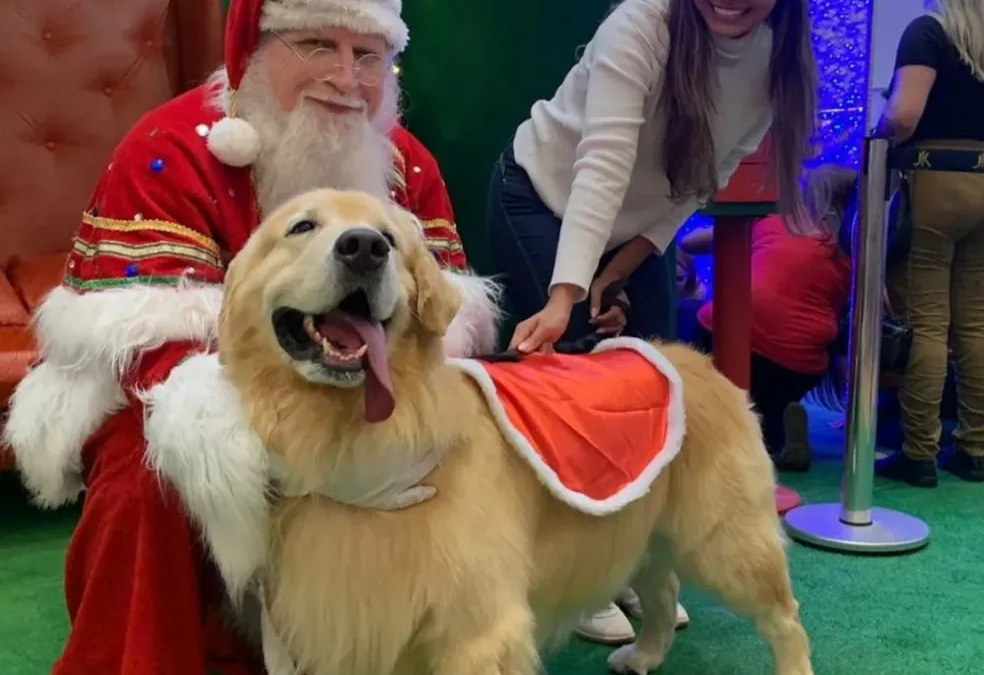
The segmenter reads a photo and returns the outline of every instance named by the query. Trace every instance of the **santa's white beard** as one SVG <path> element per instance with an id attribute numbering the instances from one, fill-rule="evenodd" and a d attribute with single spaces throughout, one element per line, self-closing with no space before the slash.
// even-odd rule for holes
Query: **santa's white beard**
<path id="1" fill-rule="evenodd" d="M 261 142 L 260 154 L 252 166 L 258 206 L 263 217 L 294 196 L 318 188 L 348 189 L 364 191 L 383 199 L 389 199 L 390 178 L 394 168 L 394 150 L 388 134 L 397 119 L 396 79 L 386 82 L 387 91 L 380 109 L 371 121 L 366 114 L 357 112 L 338 114 L 330 112 L 318 103 L 304 98 L 290 113 L 281 109 L 260 70 L 251 68 L 246 73 L 237 96 L 237 113 L 256 129 Z"/>

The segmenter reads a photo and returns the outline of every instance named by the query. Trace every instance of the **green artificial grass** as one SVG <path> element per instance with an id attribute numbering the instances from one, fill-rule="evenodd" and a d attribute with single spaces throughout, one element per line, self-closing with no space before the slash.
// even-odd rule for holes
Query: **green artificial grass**
<path id="1" fill-rule="evenodd" d="M 937 490 L 922 490 L 878 481 L 875 496 L 877 506 L 898 509 L 926 520 L 933 530 L 930 547 L 910 555 L 886 557 L 855 557 L 790 544 L 790 567 L 803 621 L 812 643 L 816 675 L 966 675 L 984 673 L 984 641 L 978 630 L 984 622 L 984 586 L 979 581 L 984 559 L 984 520 L 981 516 L 984 499 L 984 486 L 968 484 L 946 477 Z M 660 673 L 680 675 L 764 675 L 771 672 L 771 658 L 765 643 L 758 637 L 749 621 L 736 617 L 718 603 L 686 588 L 681 597 L 691 616 L 691 626 L 680 632 Z M 550 675 L 604 674 L 606 656 L 611 650 L 576 640 L 548 663 Z M 783 477 L 783 483 L 799 491 L 807 503 L 837 501 L 841 465 L 827 462 L 815 468 L 808 476 Z"/>
<path id="2" fill-rule="evenodd" d="M 984 566 L 984 486 L 965 484 L 944 474 L 938 490 L 923 490 L 877 481 L 875 497 L 876 505 L 898 509 L 926 520 L 931 526 L 933 540 L 928 548 L 914 554 L 891 557 L 856 557 L 815 550 L 795 544 L 790 545 L 791 568 L 804 622 L 813 644 L 816 675 L 965 675 L 984 673 L 984 641 L 979 630 L 984 623 L 984 585 L 980 581 Z M 42 675 L 48 673 L 69 630 L 63 604 L 61 577 L 65 546 L 77 513 L 70 510 L 47 514 L 28 507 L 10 475 L 0 477 L 0 675 Z M 688 588 L 682 595 L 692 619 L 690 628 L 680 633 L 660 673 L 679 675 L 764 675 L 771 672 L 771 660 L 766 646 L 748 622 Z M 548 661 L 548 675 L 599 675 L 606 672 L 605 659 L 610 649 L 575 640 Z M 809 475 L 782 477 L 786 484 L 800 491 L 807 503 L 838 499 L 840 463 L 825 457 Z M 814 440 L 834 456 L 840 448 L 832 433 L 814 419 Z"/>
<path id="3" fill-rule="evenodd" d="M 0 672 L 4 675 L 41 675 L 49 673 L 68 632 L 68 622 L 63 602 L 62 579 L 65 547 L 77 517 L 77 511 L 70 509 L 53 512 L 42 512 L 28 505 L 16 477 L 9 473 L 0 473 Z"/>

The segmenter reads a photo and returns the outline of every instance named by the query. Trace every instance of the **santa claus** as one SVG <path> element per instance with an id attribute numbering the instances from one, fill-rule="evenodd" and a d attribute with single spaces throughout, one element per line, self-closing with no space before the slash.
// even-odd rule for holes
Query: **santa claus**
<path id="1" fill-rule="evenodd" d="M 41 359 L 14 393 L 5 434 L 26 483 L 43 506 L 56 507 L 87 491 L 82 516 L 67 553 L 65 587 L 72 630 L 54 675 L 195 675 L 242 672 L 244 662 L 231 656 L 230 640 L 213 620 L 224 591 L 174 490 L 146 467 L 147 430 L 156 411 L 146 408 L 141 394 L 169 380 L 175 366 L 214 343 L 225 264 L 241 248 L 262 217 L 285 199 L 317 186 L 356 189 L 394 200 L 418 215 L 430 247 L 461 290 L 465 302 L 446 339 L 451 356 L 493 349 L 496 331 L 496 297 L 491 283 L 468 273 L 446 191 L 433 156 L 397 122 L 398 89 L 392 62 L 409 40 L 399 0 L 234 0 L 228 17 L 225 67 L 209 82 L 143 117 L 115 150 L 83 216 L 61 287 L 52 292 L 37 313 L 36 330 Z"/>

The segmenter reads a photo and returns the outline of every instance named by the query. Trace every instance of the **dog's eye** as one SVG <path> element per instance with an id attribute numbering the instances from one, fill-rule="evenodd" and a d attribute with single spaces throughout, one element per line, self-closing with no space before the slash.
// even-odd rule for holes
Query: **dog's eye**
<path id="1" fill-rule="evenodd" d="M 390 231 L 382 231 L 382 235 L 390 245 L 390 246 L 397 249 L 397 243 L 394 235 Z"/>
<path id="2" fill-rule="evenodd" d="M 301 220 L 291 226 L 287 233 L 287 236 L 292 236 L 304 234 L 313 231 L 317 228 L 317 224 L 310 220 Z"/>

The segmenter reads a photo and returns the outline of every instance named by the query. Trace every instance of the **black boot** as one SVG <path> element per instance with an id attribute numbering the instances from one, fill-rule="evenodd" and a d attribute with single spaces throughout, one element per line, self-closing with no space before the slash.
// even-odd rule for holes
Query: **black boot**
<path id="1" fill-rule="evenodd" d="M 941 468 L 962 479 L 969 482 L 984 482 L 984 457 L 969 455 L 957 449 L 953 449 L 941 454 L 939 462 Z"/>
<path id="2" fill-rule="evenodd" d="M 784 412 L 785 445 L 781 453 L 773 458 L 776 468 L 781 471 L 800 472 L 808 472 L 812 464 L 812 452 L 809 441 L 808 417 L 805 409 L 798 401 L 788 405 Z"/>
<path id="3" fill-rule="evenodd" d="M 935 488 L 938 483 L 936 464 L 933 460 L 912 460 L 901 451 L 896 451 L 890 455 L 876 461 L 875 468 L 876 475 L 887 479 L 905 482 L 916 487 Z"/>

